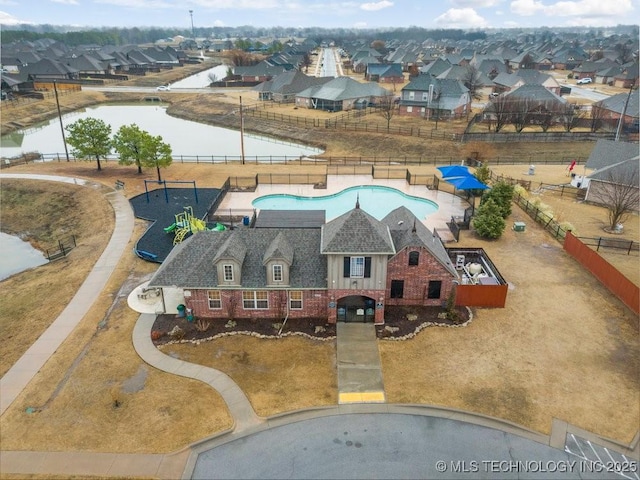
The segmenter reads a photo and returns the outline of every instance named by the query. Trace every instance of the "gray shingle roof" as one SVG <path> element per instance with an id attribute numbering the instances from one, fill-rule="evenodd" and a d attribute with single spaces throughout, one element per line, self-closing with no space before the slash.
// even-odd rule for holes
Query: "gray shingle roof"
<path id="1" fill-rule="evenodd" d="M 297 95 L 302 98 L 315 98 L 332 101 L 354 99 L 374 96 L 379 97 L 389 95 L 390 92 L 374 83 L 361 83 L 348 77 L 338 77 L 321 86 L 316 86 L 306 89 Z"/>
<path id="2" fill-rule="evenodd" d="M 330 221 L 322 229 L 322 241 L 321 250 L 323 254 L 334 253 L 360 253 L 395 254 L 395 249 L 387 226 L 361 209 L 357 207 Z"/>
<path id="3" fill-rule="evenodd" d="M 221 259 L 233 259 L 241 264 L 245 257 L 247 248 L 240 234 L 234 231 L 225 241 L 217 251 L 213 259 L 213 262 L 217 262 Z"/>
<path id="4" fill-rule="evenodd" d="M 287 239 L 284 232 L 279 232 L 277 235 L 269 245 L 264 254 L 263 259 L 263 264 L 265 264 L 272 259 L 284 259 L 290 266 L 293 262 L 294 256 L 294 251 Z"/>
<path id="5" fill-rule="evenodd" d="M 622 185 L 629 185 L 638 187 L 640 182 L 639 169 L 638 165 L 639 157 L 637 154 L 635 157 L 610 165 L 604 167 L 588 175 L 589 178 L 593 180 L 601 180 L 607 182 L 611 182 Z"/>
<path id="6" fill-rule="evenodd" d="M 401 206 L 392 211 L 382 219 L 382 222 L 388 226 L 397 252 L 407 247 L 422 247 L 428 250 L 440 264 L 451 273 L 454 277 L 458 276 L 455 268 L 440 239 L 433 234 L 412 212 L 405 207 Z"/>
<path id="7" fill-rule="evenodd" d="M 246 246 L 246 254 L 241 268 L 242 288 L 253 289 L 263 289 L 267 284 L 267 273 L 263 261 L 264 253 L 282 230 L 265 228 L 257 229 L 243 228 L 238 230 L 220 232 L 210 231 L 199 232 L 175 247 L 162 264 L 150 281 L 150 287 L 165 287 L 178 286 L 182 288 L 204 289 L 217 287 L 217 272 L 213 260 L 218 249 L 227 242 L 229 237 L 237 235 Z M 320 252 L 320 229 L 292 229 L 285 232 L 287 242 L 299 261 L 292 261 L 289 272 L 290 288 L 327 288 L 327 260 Z"/>
<path id="8" fill-rule="evenodd" d="M 618 142 L 610 140 L 598 139 L 587 160 L 586 167 L 593 169 L 600 169 L 634 157 L 638 155 L 638 144 L 625 142 Z"/>

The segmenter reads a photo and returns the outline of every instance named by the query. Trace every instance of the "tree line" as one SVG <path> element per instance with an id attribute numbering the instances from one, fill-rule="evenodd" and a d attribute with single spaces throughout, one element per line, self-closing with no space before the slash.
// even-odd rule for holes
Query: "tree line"
<path id="1" fill-rule="evenodd" d="M 156 168 L 158 181 L 161 181 L 160 168 L 168 167 L 172 162 L 172 150 L 170 145 L 164 142 L 161 136 L 154 136 L 141 129 L 135 124 L 121 126 L 112 138 L 111 134 L 112 130 L 110 125 L 99 119 L 91 118 L 80 119 L 64 128 L 67 132 L 66 143 L 73 148 L 72 152 L 74 156 L 88 160 L 96 160 L 98 170 L 102 169 L 100 160 L 105 158 L 114 150 L 119 156 L 119 165 L 137 165 L 138 173 L 142 173 L 142 167 Z"/>

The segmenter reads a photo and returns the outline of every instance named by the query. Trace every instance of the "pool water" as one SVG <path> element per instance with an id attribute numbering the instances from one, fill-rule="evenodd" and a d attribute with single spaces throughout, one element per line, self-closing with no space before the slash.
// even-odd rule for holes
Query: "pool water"
<path id="1" fill-rule="evenodd" d="M 354 186 L 346 189 L 336 194 L 317 197 L 308 197 L 285 194 L 271 194 L 257 198 L 252 202 L 252 206 L 258 209 L 273 210 L 325 210 L 327 221 L 335 218 L 354 208 L 358 199 L 360 208 L 375 218 L 380 220 L 393 210 L 401 206 L 408 208 L 418 219 L 422 219 L 438 210 L 438 206 L 435 202 L 406 194 L 394 188 L 382 186 Z"/>

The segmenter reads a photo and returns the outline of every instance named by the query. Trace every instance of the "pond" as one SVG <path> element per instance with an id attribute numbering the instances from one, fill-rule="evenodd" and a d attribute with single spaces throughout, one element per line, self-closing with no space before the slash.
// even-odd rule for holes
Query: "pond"
<path id="1" fill-rule="evenodd" d="M 0 232 L 0 249 L 3 253 L 3 259 L 0 263 L 0 280 L 4 280 L 10 276 L 28 269 L 36 267 L 47 263 L 47 260 L 43 253 L 38 250 L 33 248 L 30 244 L 15 236 Z"/>
<path id="2" fill-rule="evenodd" d="M 226 65 L 220 65 L 175 82 L 170 85 L 172 89 L 205 88 L 209 86 L 214 80 L 222 80 L 227 74 L 227 72 L 230 67 Z"/>
<path id="3" fill-rule="evenodd" d="M 196 161 L 197 156 L 212 157 L 241 156 L 241 136 L 239 131 L 207 125 L 170 116 L 166 111 L 167 106 L 162 104 L 104 105 L 73 112 L 62 117 L 65 127 L 81 118 L 91 117 L 100 119 L 111 125 L 113 135 L 123 125 L 137 124 L 142 129 L 153 135 L 161 135 L 164 142 L 171 145 L 174 159 L 184 156 L 184 161 Z M 64 159 L 65 151 L 58 119 L 53 119 L 33 127 L 0 137 L 0 156 L 7 158 L 14 157 L 27 152 L 39 152 L 49 159 L 58 154 Z M 298 144 L 282 142 L 269 138 L 244 133 L 244 151 L 246 157 L 298 157 L 319 154 L 322 150 Z"/>

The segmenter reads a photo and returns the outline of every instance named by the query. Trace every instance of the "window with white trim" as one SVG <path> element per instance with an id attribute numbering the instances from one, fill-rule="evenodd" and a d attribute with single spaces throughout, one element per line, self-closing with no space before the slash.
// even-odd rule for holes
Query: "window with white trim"
<path id="1" fill-rule="evenodd" d="M 303 308 L 303 292 L 301 291 L 290 291 L 289 294 L 290 309 L 295 310 L 299 310 Z"/>
<path id="2" fill-rule="evenodd" d="M 409 100 L 414 100 L 415 94 L 415 92 L 413 91 L 409 91 Z"/>
<path id="3" fill-rule="evenodd" d="M 233 269 L 233 265 L 231 264 L 224 264 L 223 267 L 223 275 L 224 281 L 231 282 L 235 281 L 234 280 Z"/>
<path id="4" fill-rule="evenodd" d="M 269 309 L 268 300 L 268 291 L 242 291 L 243 305 L 243 309 Z"/>
<path id="5" fill-rule="evenodd" d="M 276 282 L 282 282 L 283 280 L 283 266 L 279 264 L 275 264 L 277 265 L 273 265 L 273 281 Z"/>
<path id="6" fill-rule="evenodd" d="M 351 261 L 350 274 L 351 278 L 364 278 L 364 273 L 365 261 L 364 257 L 351 257 Z"/>
<path id="7" fill-rule="evenodd" d="M 412 113 L 413 109 L 413 107 L 411 106 L 407 106 L 406 109 L 407 113 Z"/>
<path id="8" fill-rule="evenodd" d="M 208 297 L 208 301 L 209 309 L 220 309 L 222 308 L 221 301 L 221 292 L 218 290 L 209 290 L 207 293 Z"/>

